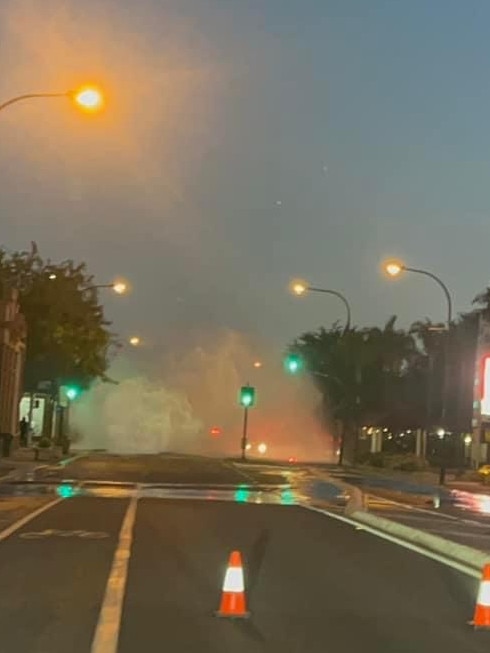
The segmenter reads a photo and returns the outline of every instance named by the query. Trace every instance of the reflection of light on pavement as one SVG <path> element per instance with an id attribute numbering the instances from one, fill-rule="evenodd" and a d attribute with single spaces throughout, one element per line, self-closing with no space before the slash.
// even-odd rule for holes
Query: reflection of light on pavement
<path id="1" fill-rule="evenodd" d="M 62 485 L 57 486 L 56 491 L 58 495 L 62 498 L 70 498 L 76 496 L 78 490 L 71 485 L 67 484 L 64 484 Z"/>
<path id="2" fill-rule="evenodd" d="M 286 489 L 281 492 L 281 504 L 284 505 L 293 505 L 295 504 L 295 500 L 294 495 L 291 489 Z"/>
<path id="3" fill-rule="evenodd" d="M 246 485 L 240 485 L 235 492 L 234 498 L 236 502 L 239 502 L 244 503 L 248 501 L 250 495 L 250 491 L 248 489 Z"/>
<path id="4" fill-rule="evenodd" d="M 464 510 L 468 510 L 486 515 L 490 515 L 490 495 L 482 494 L 477 494 L 463 491 L 453 490 L 451 494 L 454 500 L 456 506 Z"/>

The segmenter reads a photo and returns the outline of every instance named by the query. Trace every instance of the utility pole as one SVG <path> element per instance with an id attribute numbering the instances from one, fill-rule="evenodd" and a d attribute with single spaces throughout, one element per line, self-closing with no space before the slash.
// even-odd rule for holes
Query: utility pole
<path id="1" fill-rule="evenodd" d="M 248 431 L 248 408 L 246 405 L 244 408 L 243 429 L 241 443 L 241 459 L 246 462 L 247 433 Z"/>

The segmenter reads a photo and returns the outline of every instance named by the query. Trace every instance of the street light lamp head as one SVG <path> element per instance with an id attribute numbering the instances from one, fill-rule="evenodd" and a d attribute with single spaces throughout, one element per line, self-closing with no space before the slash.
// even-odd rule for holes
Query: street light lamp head
<path id="1" fill-rule="evenodd" d="M 113 285 L 113 289 L 115 293 L 121 295 L 125 293 L 127 289 L 127 284 L 123 282 L 115 282 Z"/>
<path id="2" fill-rule="evenodd" d="M 138 346 L 141 342 L 140 338 L 137 336 L 132 336 L 129 340 L 130 345 L 134 346 Z"/>
<path id="3" fill-rule="evenodd" d="M 263 364 L 262 363 L 261 361 L 257 360 L 253 363 L 253 367 L 259 369 L 257 368 L 261 368 Z"/>
<path id="4" fill-rule="evenodd" d="M 394 278 L 400 275 L 406 267 L 400 262 L 395 260 L 391 260 L 383 263 L 383 268 L 387 275 Z"/>
<path id="5" fill-rule="evenodd" d="M 290 287 L 292 293 L 298 297 L 303 295 L 307 292 L 308 288 L 308 284 L 305 282 L 301 280 L 295 280 L 291 282 Z"/>
<path id="6" fill-rule="evenodd" d="M 86 86 L 77 90 L 71 94 L 72 97 L 77 106 L 84 111 L 92 113 L 101 110 L 104 103 L 104 99 L 102 93 L 96 87 Z"/>

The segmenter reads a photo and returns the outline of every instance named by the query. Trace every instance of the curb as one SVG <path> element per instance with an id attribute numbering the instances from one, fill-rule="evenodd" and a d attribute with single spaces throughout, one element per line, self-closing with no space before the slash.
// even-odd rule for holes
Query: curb
<path id="1" fill-rule="evenodd" d="M 438 536 L 410 527 L 364 511 L 354 511 L 349 515 L 352 519 L 361 524 L 365 524 L 380 531 L 384 532 L 409 542 L 420 547 L 449 558 L 470 568 L 480 572 L 484 565 L 490 562 L 490 554 L 468 546 L 456 543 Z"/>
<path id="2" fill-rule="evenodd" d="M 361 528 L 363 524 L 367 526 L 369 530 L 385 534 L 404 542 L 409 543 L 420 549 L 437 554 L 466 567 L 479 575 L 484 565 L 490 562 L 490 554 L 485 552 L 405 525 L 368 512 L 367 504 L 365 495 L 359 488 L 333 478 L 326 474 L 322 477 L 329 482 L 339 487 L 348 497 L 348 501 L 343 513 Z"/>

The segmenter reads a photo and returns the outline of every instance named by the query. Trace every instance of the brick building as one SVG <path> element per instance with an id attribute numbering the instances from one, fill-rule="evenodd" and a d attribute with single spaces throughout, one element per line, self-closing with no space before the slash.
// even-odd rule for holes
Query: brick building
<path id="1" fill-rule="evenodd" d="M 19 414 L 19 404 L 22 391 L 23 373 L 25 356 L 26 326 L 25 320 L 20 311 L 18 300 L 18 291 L 7 284 L 0 282 L 0 434 L 5 434 L 16 436 L 18 432 Z"/>

